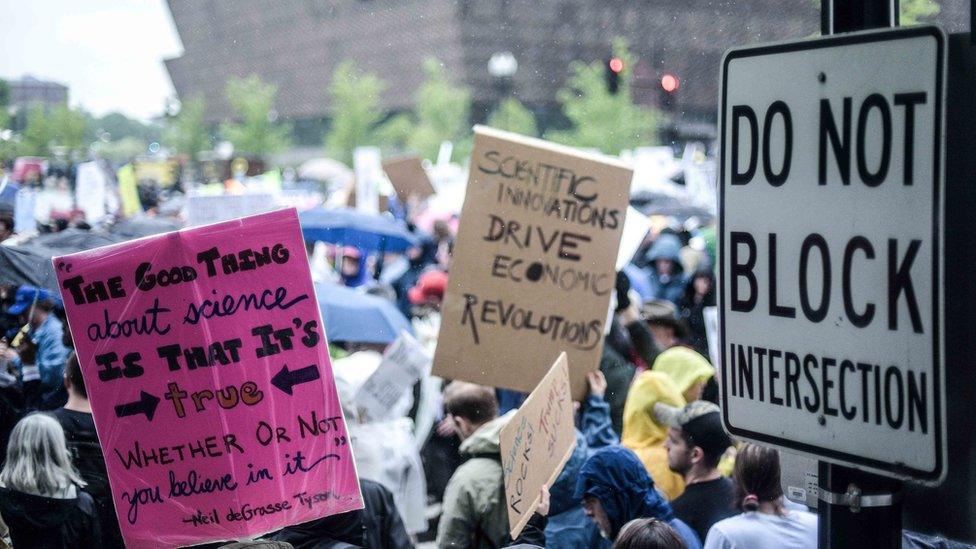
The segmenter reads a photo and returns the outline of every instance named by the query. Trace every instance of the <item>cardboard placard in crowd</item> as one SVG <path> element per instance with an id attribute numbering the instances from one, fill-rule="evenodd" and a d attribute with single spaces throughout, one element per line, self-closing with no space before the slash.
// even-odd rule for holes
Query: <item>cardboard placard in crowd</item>
<path id="1" fill-rule="evenodd" d="M 615 266 L 627 210 L 632 171 L 614 159 L 503 131 L 477 126 L 465 199 L 452 262 L 451 276 L 442 311 L 442 322 L 434 365 L 434 375 L 523 391 L 531 391 L 544 374 L 551 358 L 564 350 L 568 353 L 573 394 L 580 400 L 586 395 L 585 373 L 598 369 L 610 302 L 615 286 Z"/>
<path id="2" fill-rule="evenodd" d="M 128 547 L 171 547 L 251 537 L 311 520 L 363 507 L 359 486 L 296 211 L 290 209 L 159 235 L 53 259 L 104 455 L 120 526 Z"/>
<path id="3" fill-rule="evenodd" d="M 78 164 L 76 168 L 75 195 L 78 209 L 84 211 L 86 220 L 91 223 L 95 223 L 99 221 L 108 213 L 106 209 L 106 198 L 108 183 L 105 173 L 95 160 Z"/>
<path id="4" fill-rule="evenodd" d="M 505 503 L 508 513 L 511 537 L 515 540 L 539 505 L 539 490 L 544 485 L 551 486 L 570 457 L 576 445 L 572 399 L 570 393 L 569 372 L 566 353 L 561 353 L 546 375 L 499 434 L 505 493 Z"/>
<path id="5" fill-rule="evenodd" d="M 418 156 L 408 156 L 388 160 L 383 162 L 382 167 L 393 186 L 401 203 L 405 204 L 408 198 L 413 195 L 422 200 L 434 194 L 435 190 L 422 164 L 422 159 Z"/>
<path id="6" fill-rule="evenodd" d="M 628 206 L 628 210 L 621 240 L 615 266 L 617 270 L 621 270 L 631 261 L 643 242 L 650 228 L 650 218 L 631 206 Z"/>
<path id="7" fill-rule="evenodd" d="M 363 419 L 370 421 L 380 421 L 396 419 L 390 415 L 394 407 L 407 392 L 412 390 L 415 383 L 429 371 L 432 358 L 425 348 L 412 336 L 406 332 L 402 332 L 396 341 L 387 349 L 379 366 L 357 391 L 355 398 L 357 408 Z"/>

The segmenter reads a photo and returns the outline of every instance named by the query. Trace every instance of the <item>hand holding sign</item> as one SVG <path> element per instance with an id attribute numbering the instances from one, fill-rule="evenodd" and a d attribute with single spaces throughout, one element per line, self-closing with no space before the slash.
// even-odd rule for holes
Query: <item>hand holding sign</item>
<path id="1" fill-rule="evenodd" d="M 517 537 L 534 512 L 548 514 L 548 487 L 555 481 L 576 445 L 576 439 L 566 354 L 562 353 L 543 379 L 500 433 L 500 443 L 505 491 L 511 535 L 513 539 Z"/>

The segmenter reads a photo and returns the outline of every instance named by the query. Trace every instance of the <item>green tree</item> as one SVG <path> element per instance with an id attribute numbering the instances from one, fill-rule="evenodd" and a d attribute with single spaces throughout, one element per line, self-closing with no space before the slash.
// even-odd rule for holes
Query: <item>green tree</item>
<path id="1" fill-rule="evenodd" d="M 910 26 L 919 24 L 938 14 L 941 10 L 937 0 L 900 0 L 899 15 L 900 26 Z M 818 10 L 821 9 L 821 0 L 812 0 Z"/>
<path id="2" fill-rule="evenodd" d="M 161 128 L 155 124 L 148 124 L 136 119 L 131 118 L 119 112 L 112 112 L 103 116 L 93 119 L 89 126 L 90 131 L 89 140 L 101 139 L 103 133 L 108 133 L 113 141 L 131 137 L 147 142 L 156 141 L 161 138 Z"/>
<path id="3" fill-rule="evenodd" d="M 86 134 L 89 122 L 89 118 L 83 111 L 72 109 L 66 105 L 58 105 L 53 108 L 49 115 L 52 140 L 51 152 L 61 151 L 69 153 L 83 151 L 86 145 Z"/>
<path id="4" fill-rule="evenodd" d="M 496 110 L 489 116 L 487 124 L 492 127 L 533 137 L 538 135 L 536 120 L 532 112 L 528 109 L 516 98 L 508 98 L 502 102 Z"/>
<path id="5" fill-rule="evenodd" d="M 565 86 L 557 92 L 557 98 L 562 105 L 563 111 L 572 123 L 572 128 L 568 130 L 547 132 L 548 139 L 576 147 L 598 149 L 607 154 L 618 154 L 622 150 L 656 143 L 660 115 L 657 111 L 648 107 L 636 105 L 631 98 L 631 78 L 629 70 L 620 74 L 618 93 L 612 94 L 607 90 L 603 63 L 598 61 L 588 64 L 576 60 L 571 66 L 572 74 Z M 628 49 L 625 41 L 619 39 L 614 41 L 614 55 L 622 59 L 626 68 L 634 66 L 635 59 Z"/>
<path id="6" fill-rule="evenodd" d="M 178 153 L 187 155 L 194 162 L 198 153 L 211 148 L 211 138 L 204 121 L 205 104 L 201 97 L 193 97 L 182 103 L 178 114 L 167 119 L 164 141 L 166 145 Z"/>
<path id="7" fill-rule="evenodd" d="M 20 136 L 15 134 L 12 130 L 11 118 L 5 107 L 0 106 L 0 161 L 11 160 L 19 156 L 20 146 L 19 140 Z"/>
<path id="8" fill-rule="evenodd" d="M 148 144 L 146 141 L 137 137 L 128 136 L 117 140 L 110 141 L 106 143 L 98 141 L 93 145 L 98 155 L 111 161 L 117 163 L 123 163 L 147 152 Z"/>
<path id="9" fill-rule="evenodd" d="M 34 103 L 29 106 L 27 111 L 26 124 L 22 133 L 21 140 L 20 154 L 26 155 L 41 156 L 46 155 L 49 147 L 53 138 L 53 132 L 52 123 L 43 105 L 39 103 Z"/>
<path id="10" fill-rule="evenodd" d="M 384 152 L 401 153 L 407 148 L 407 142 L 414 129 L 414 122 L 410 115 L 406 113 L 399 113 L 391 117 L 381 124 L 375 131 L 375 140 L 380 145 Z"/>
<path id="11" fill-rule="evenodd" d="M 415 96 L 416 125 L 409 137 L 406 144 L 409 148 L 432 160 L 436 158 L 441 142 L 448 140 L 455 142 L 455 152 L 463 152 L 465 139 L 469 138 L 470 128 L 469 119 L 471 102 L 470 93 L 466 88 L 452 84 L 442 64 L 434 58 L 428 58 L 424 64 L 426 80 L 418 89 Z"/>
<path id="12" fill-rule="evenodd" d="M 236 122 L 225 123 L 221 125 L 221 134 L 235 146 L 235 154 L 262 157 L 283 150 L 289 146 L 290 129 L 287 125 L 274 123 L 272 114 L 277 90 L 276 86 L 264 82 L 255 74 L 245 78 L 230 77 L 226 89 L 226 98 L 235 114 Z"/>
<path id="13" fill-rule="evenodd" d="M 8 83 L 5 79 L 0 79 L 0 110 L 1 108 L 6 115 L 6 109 L 9 105 L 10 97 L 10 88 Z"/>
<path id="14" fill-rule="evenodd" d="M 928 20 L 939 13 L 941 9 L 938 3 L 934 0 L 900 0 L 900 25 L 905 26 L 916 25 Z"/>
<path id="15" fill-rule="evenodd" d="M 324 141 L 328 155 L 351 166 L 353 151 L 357 146 L 377 145 L 377 132 L 379 124 L 383 117 L 379 102 L 386 85 L 380 78 L 370 73 L 361 73 L 357 71 L 354 62 L 347 60 L 340 63 L 333 72 L 329 90 L 331 98 L 332 126 Z"/>

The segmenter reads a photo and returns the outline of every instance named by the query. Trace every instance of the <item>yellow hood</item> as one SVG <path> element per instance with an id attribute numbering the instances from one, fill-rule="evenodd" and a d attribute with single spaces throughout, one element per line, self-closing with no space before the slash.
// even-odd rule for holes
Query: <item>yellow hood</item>
<path id="1" fill-rule="evenodd" d="M 677 346 L 668 349 L 661 353 L 653 363 L 652 370 L 666 374 L 673 382 L 679 393 L 683 394 L 697 382 L 706 380 L 715 375 L 715 368 L 700 354 L 686 347 Z"/>
<path id="2" fill-rule="evenodd" d="M 653 411 L 654 404 L 658 402 L 681 408 L 686 404 L 681 392 L 667 374 L 656 371 L 645 371 L 637 376 L 629 390 L 624 409 L 622 443 L 629 448 L 640 448 L 662 443 L 667 435 L 667 427 L 659 424 L 654 420 Z"/>

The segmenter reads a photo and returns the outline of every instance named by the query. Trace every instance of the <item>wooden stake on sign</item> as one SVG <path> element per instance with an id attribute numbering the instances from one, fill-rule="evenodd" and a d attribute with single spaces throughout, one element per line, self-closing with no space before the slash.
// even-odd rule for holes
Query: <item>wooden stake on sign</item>
<path id="1" fill-rule="evenodd" d="M 505 490 L 505 504 L 508 511 L 511 538 L 516 539 L 540 504 L 539 491 L 543 484 L 551 487 L 575 449 L 576 440 L 567 356 L 563 351 L 546 375 L 525 401 L 518 411 L 500 432 L 500 444 Z"/>

